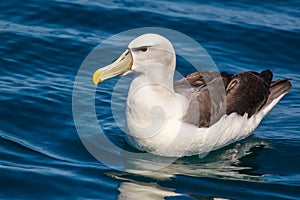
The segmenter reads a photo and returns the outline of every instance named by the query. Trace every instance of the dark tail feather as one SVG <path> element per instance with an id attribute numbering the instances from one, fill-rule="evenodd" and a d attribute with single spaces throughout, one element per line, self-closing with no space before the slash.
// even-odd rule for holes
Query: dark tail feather
<path id="1" fill-rule="evenodd" d="M 260 77 L 263 78 L 267 83 L 269 87 L 272 82 L 273 77 L 273 73 L 269 70 L 265 70 L 260 73 Z"/>
<path id="2" fill-rule="evenodd" d="M 267 101 L 264 107 L 268 105 L 275 99 L 279 97 L 280 95 L 285 94 L 289 92 L 292 86 L 290 79 L 286 79 L 284 80 L 280 80 L 272 81 L 270 85 L 270 93 Z"/>

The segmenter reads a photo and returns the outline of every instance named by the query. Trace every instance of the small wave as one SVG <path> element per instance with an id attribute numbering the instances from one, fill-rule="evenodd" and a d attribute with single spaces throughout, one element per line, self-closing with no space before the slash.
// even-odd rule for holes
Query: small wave
<path id="1" fill-rule="evenodd" d="M 11 136 L 5 135 L 0 135 L 1 139 L 6 140 L 4 141 L 10 142 L 22 148 L 34 152 L 32 153 L 37 153 L 48 158 L 49 158 L 60 161 L 67 162 L 74 162 L 71 160 L 69 160 L 58 156 L 46 151 L 41 148 L 28 143 L 26 141 L 22 140 L 19 139 Z"/>

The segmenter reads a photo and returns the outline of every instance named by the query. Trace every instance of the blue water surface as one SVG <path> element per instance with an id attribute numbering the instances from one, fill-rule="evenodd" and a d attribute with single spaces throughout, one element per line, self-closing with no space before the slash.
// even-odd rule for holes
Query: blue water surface
<path id="1" fill-rule="evenodd" d="M 189 1 L 183 0 L 141 1 L 107 1 L 85 0 L 21 1 L 12 0 L 0 2 L 0 139 L 0 199 L 9 199 L 165 199 L 213 199 L 214 197 L 232 199 L 300 199 L 300 77 L 299 58 L 300 36 L 300 2 L 296 0 L 278 1 L 273 0 L 259 1 Z M 127 30 L 141 27 L 162 27 L 178 31 L 187 35 L 201 44 L 213 58 L 220 71 L 237 73 L 248 70 L 263 70 L 267 68 L 273 71 L 276 79 L 291 78 L 293 87 L 290 93 L 284 97 L 249 138 L 215 151 L 203 158 L 196 156 L 181 158 L 165 168 L 155 172 L 140 175 L 114 170 L 97 160 L 86 150 L 77 133 L 73 119 L 72 108 L 72 95 L 75 78 L 82 63 L 86 57 L 98 44 L 111 36 Z M 104 127 L 105 133 L 116 145 L 130 149 L 124 140 L 122 130 L 117 127 L 113 120 L 110 102 L 112 87 L 118 80 L 117 78 L 103 83 L 96 91 L 96 107 L 99 124 Z M 179 72 L 185 75 L 194 70 L 185 66 L 185 62 L 179 59 Z M 111 61 L 115 58 L 106 58 Z"/>

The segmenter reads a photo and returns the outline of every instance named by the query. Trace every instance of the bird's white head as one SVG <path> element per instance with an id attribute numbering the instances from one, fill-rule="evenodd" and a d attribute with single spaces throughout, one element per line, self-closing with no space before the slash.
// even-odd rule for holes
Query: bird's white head
<path id="1" fill-rule="evenodd" d="M 153 66 L 157 67 L 168 67 L 173 73 L 175 68 L 176 62 L 176 57 L 175 52 L 173 46 L 169 40 L 162 36 L 157 34 L 144 34 L 131 41 L 129 45 L 127 50 L 115 61 L 111 64 L 105 67 L 96 70 L 93 76 L 93 82 L 97 85 L 98 83 L 110 78 L 120 75 L 124 75 L 132 71 L 139 73 L 147 73 L 147 67 Z"/>
<path id="2" fill-rule="evenodd" d="M 146 66 L 160 65 L 164 67 L 170 67 L 174 68 L 175 66 L 175 54 L 173 46 L 169 40 L 162 36 L 157 34 L 145 34 L 138 37 L 131 42 L 128 47 L 132 54 L 133 59 L 133 63 L 132 70 L 135 71 L 139 71 L 139 67 L 144 66 L 148 67 Z"/>

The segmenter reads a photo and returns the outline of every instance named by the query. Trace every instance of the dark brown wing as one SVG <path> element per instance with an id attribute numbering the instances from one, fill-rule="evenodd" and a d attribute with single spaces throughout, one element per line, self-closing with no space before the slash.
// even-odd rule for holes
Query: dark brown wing
<path id="1" fill-rule="evenodd" d="M 226 113 L 229 114 L 235 112 L 241 115 L 248 113 L 248 117 L 250 117 L 262 108 L 262 107 L 266 102 L 270 93 L 269 88 L 271 81 L 273 76 L 271 71 L 265 71 L 261 73 L 250 72 L 246 72 L 235 75 L 229 84 L 226 88 L 226 105 L 227 103 Z"/>
<path id="2" fill-rule="evenodd" d="M 226 95 L 225 90 L 228 85 L 232 79 L 234 75 L 224 72 L 220 73 L 216 72 L 201 71 L 190 74 L 187 77 L 176 82 L 174 85 L 175 92 L 179 93 L 186 97 L 188 100 L 189 105 L 188 106 L 186 115 L 183 117 L 183 121 L 200 127 L 207 127 L 216 122 L 224 115 L 226 114 Z"/>
<path id="3" fill-rule="evenodd" d="M 266 70 L 260 73 L 254 72 L 246 72 L 235 75 L 224 72 L 220 73 L 216 72 L 195 72 L 189 75 L 185 78 L 179 81 L 174 84 L 175 92 L 181 93 L 183 95 L 189 100 L 189 104 L 187 112 L 183 119 L 187 123 L 193 124 L 202 127 L 208 127 L 216 122 L 225 114 L 238 113 L 236 114 L 243 115 L 248 112 L 248 117 L 250 117 L 257 112 L 263 107 L 272 102 L 276 98 L 283 94 L 288 92 L 291 86 L 290 82 L 287 80 L 282 80 L 272 81 L 273 74 L 270 70 Z"/>

